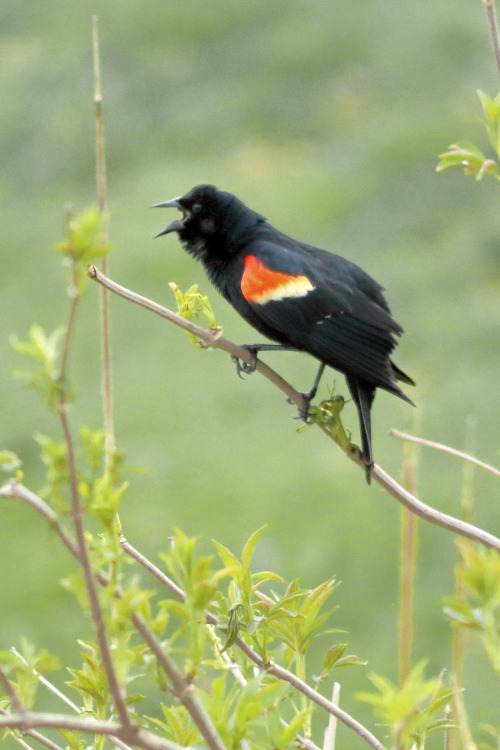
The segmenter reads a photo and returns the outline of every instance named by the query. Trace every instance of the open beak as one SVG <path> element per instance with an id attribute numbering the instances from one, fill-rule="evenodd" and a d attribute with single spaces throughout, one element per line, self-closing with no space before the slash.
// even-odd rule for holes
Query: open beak
<path id="1" fill-rule="evenodd" d="M 155 236 L 155 238 L 173 232 L 178 231 L 184 227 L 183 219 L 176 219 Z M 181 211 L 183 210 L 178 197 L 170 200 L 160 203 L 154 205 L 151 207 L 174 207 Z"/>

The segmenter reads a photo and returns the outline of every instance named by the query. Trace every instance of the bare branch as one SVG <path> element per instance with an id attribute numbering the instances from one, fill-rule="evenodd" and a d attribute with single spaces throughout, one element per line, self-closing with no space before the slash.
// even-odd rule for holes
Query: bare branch
<path id="1" fill-rule="evenodd" d="M 119 542 L 124 551 L 131 557 L 137 561 L 173 593 L 178 599 L 183 601 L 186 595 L 182 589 L 147 558 L 128 542 L 122 533 L 119 538 Z M 216 616 L 212 616 L 206 621 L 213 625 L 218 623 Z"/>
<path id="2" fill-rule="evenodd" d="M 383 745 L 379 741 L 368 729 L 346 712 L 334 703 L 323 696 L 293 673 L 278 665 L 273 663 L 267 663 L 240 638 L 236 638 L 235 644 L 262 670 L 274 675 L 287 682 L 313 702 L 333 715 L 348 727 L 358 734 L 368 745 L 376 750 L 384 750 Z"/>
<path id="3" fill-rule="evenodd" d="M 158 662 L 169 678 L 173 687 L 173 693 L 181 703 L 185 706 L 211 750 L 227 750 L 227 749 L 211 720 L 195 693 L 193 684 L 181 674 L 143 618 L 136 614 L 132 618 L 134 625 L 155 656 Z"/>
<path id="4" fill-rule="evenodd" d="M 33 739 L 50 750 L 63 750 L 63 748 L 52 741 L 37 731 L 33 729 L 27 731 L 27 736 Z M 19 742 L 19 738 L 16 738 L 18 742 Z"/>
<path id="5" fill-rule="evenodd" d="M 14 710 L 21 714 L 25 712 L 25 709 L 21 701 L 19 696 L 14 688 L 8 679 L 6 674 L 2 667 L 0 667 L 0 683 L 4 689 L 6 694 L 7 695 Z"/>
<path id="6" fill-rule="evenodd" d="M 35 669 L 32 669 L 31 672 L 38 680 L 41 684 L 65 703 L 76 713 L 79 714 L 80 710 L 77 705 L 66 696 L 54 685 L 49 681 Z M 28 663 L 21 653 L 14 647 L 10 647 L 10 652 L 14 654 L 21 662 L 26 667 L 28 667 Z"/>
<path id="7" fill-rule="evenodd" d="M 25 735 L 33 739 L 50 750 L 63 750 L 63 748 L 34 729 L 23 730 Z M 11 729 L 13 739 L 22 747 L 26 749 L 31 750 L 31 748 L 22 738 L 15 734 L 16 728 Z M 7 712 L 0 709 L 0 716 L 10 716 Z"/>
<path id="8" fill-rule="evenodd" d="M 88 733 L 95 735 L 103 735 L 111 737 L 117 737 L 128 744 L 147 750 L 185 750 L 185 748 L 173 742 L 158 737 L 145 730 L 130 724 L 123 726 L 117 723 L 90 719 L 73 717 L 62 714 L 28 712 L 0 716 L 0 728 L 16 728 L 22 731 L 38 728 L 49 728 Z"/>
<path id="9" fill-rule="evenodd" d="M 500 539 L 470 524 L 465 523 L 431 508 L 420 501 L 408 492 L 378 466 L 374 465 L 371 477 L 403 505 L 427 521 L 458 534 L 472 539 L 486 546 L 500 550 Z M 252 360 L 252 356 L 247 350 L 220 336 L 218 332 L 208 331 L 183 318 L 166 308 L 119 285 L 91 266 L 89 270 L 89 276 L 116 294 L 172 322 L 176 325 L 196 335 L 204 345 L 221 349 L 249 364 Z M 277 373 L 266 365 L 261 360 L 257 360 L 256 369 L 279 388 L 286 396 L 300 407 L 303 406 L 303 396 Z M 346 455 L 364 470 L 364 465 L 359 455 L 350 451 L 345 451 Z M 321 430 L 338 445 L 340 444 L 325 426 L 320 424 Z"/>
<path id="10" fill-rule="evenodd" d="M 53 684 L 42 675 L 35 669 L 32 669 L 32 674 L 36 676 L 38 680 L 42 685 L 70 707 L 77 715 L 80 715 L 80 708 L 72 701 Z M 114 744 L 121 750 L 131 750 L 131 748 L 116 737 L 112 737 Z M 10 650 L 27 668 L 28 663 L 15 647 L 11 647 Z M 35 734 L 32 730 L 29 735 L 36 739 Z M 51 745 L 47 745 L 48 747 L 52 747 Z"/>
<path id="11" fill-rule="evenodd" d="M 375 465 L 372 475 L 380 485 L 400 503 L 425 520 L 455 533 L 461 536 L 469 538 L 487 547 L 494 548 L 500 551 L 500 539 L 489 533 L 469 523 L 460 520 L 439 511 L 425 504 L 409 493 L 379 467 Z"/>
<path id="12" fill-rule="evenodd" d="M 249 364 L 253 363 L 253 355 L 246 349 L 237 345 L 221 336 L 219 332 L 204 329 L 170 310 L 116 283 L 104 275 L 94 266 L 89 266 L 89 276 L 114 293 L 168 320 L 183 329 L 197 336 L 205 347 L 218 348 Z M 273 383 L 292 401 L 300 407 L 305 406 L 302 394 L 294 388 L 277 373 L 258 359 L 256 365 L 256 370 L 262 374 Z"/>
<path id="13" fill-rule="evenodd" d="M 111 651 L 108 641 L 102 612 L 96 588 L 96 582 L 92 569 L 84 531 L 79 491 L 74 447 L 67 417 L 67 406 L 62 393 L 58 413 L 67 450 L 69 479 L 72 507 L 71 513 L 75 529 L 78 557 L 84 576 L 90 607 L 91 615 L 110 692 L 122 724 L 126 727 L 130 724 L 130 720 L 124 696 L 124 687 L 120 685 L 111 655 Z"/>
<path id="14" fill-rule="evenodd" d="M 0 667 L 0 682 L 6 693 L 14 710 L 21 715 L 25 715 L 26 711 L 17 692 L 8 679 L 2 667 Z M 33 730 L 28 730 L 26 734 L 51 750 L 63 750 L 60 747 L 39 733 Z M 13 739 L 24 748 L 31 750 L 30 746 L 21 738 L 13 733 Z M 0 709 L 0 715 L 6 716 L 10 715 L 5 711 Z M 15 732 L 13 727 L 12 732 Z"/>
<path id="15" fill-rule="evenodd" d="M 11 498 L 17 498 L 29 505 L 48 521 L 50 525 L 56 532 L 63 543 L 70 553 L 79 561 L 79 554 L 76 545 L 59 521 L 57 515 L 47 503 L 37 495 L 23 485 L 15 480 L 8 480 L 0 489 L 0 497 Z"/>
<path id="16" fill-rule="evenodd" d="M 415 436 L 393 429 L 389 434 L 404 440 L 416 443 L 442 451 L 463 459 L 488 472 L 499 478 L 500 476 L 500 471 L 490 465 L 485 463 L 466 453 L 450 447 L 446 445 Z"/>

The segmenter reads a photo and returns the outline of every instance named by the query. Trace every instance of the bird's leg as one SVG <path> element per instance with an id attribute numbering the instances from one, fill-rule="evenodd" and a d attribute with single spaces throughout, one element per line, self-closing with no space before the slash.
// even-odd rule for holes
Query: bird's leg
<path id="1" fill-rule="evenodd" d="M 242 378 L 242 373 L 246 374 L 250 374 L 255 371 L 257 362 L 257 356 L 260 351 L 296 351 L 295 347 L 290 346 L 267 344 L 258 344 L 254 345 L 242 345 L 242 348 L 247 349 L 252 356 L 252 361 L 248 363 L 246 362 L 242 362 L 237 356 L 231 356 L 232 361 L 235 363 L 238 376 Z"/>
<path id="2" fill-rule="evenodd" d="M 297 418 L 301 419 L 307 422 L 310 404 L 317 392 L 322 375 L 324 371 L 326 365 L 323 363 L 321 363 L 315 378 L 312 388 L 307 392 L 301 394 L 304 400 L 303 406 L 299 408 L 299 413 Z"/>

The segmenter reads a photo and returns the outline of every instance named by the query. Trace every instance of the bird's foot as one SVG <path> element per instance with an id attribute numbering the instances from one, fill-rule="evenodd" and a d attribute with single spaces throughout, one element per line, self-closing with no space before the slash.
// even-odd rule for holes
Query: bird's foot
<path id="1" fill-rule="evenodd" d="M 258 347 L 246 346 L 241 347 L 245 349 L 250 353 L 251 357 L 251 362 L 246 362 L 240 359 L 236 356 L 232 355 L 231 358 L 236 367 L 236 370 L 238 377 L 242 378 L 244 374 L 251 374 L 255 371 L 257 364 L 257 354 L 259 350 Z"/>
<path id="2" fill-rule="evenodd" d="M 299 419 L 307 423 L 308 423 L 310 407 L 312 401 L 316 393 L 316 388 L 314 391 L 304 392 L 299 392 L 303 399 L 302 405 L 298 406 L 298 413 L 292 416 L 293 419 Z M 286 401 L 291 404 L 297 403 L 291 399 L 292 398 L 287 398 Z"/>

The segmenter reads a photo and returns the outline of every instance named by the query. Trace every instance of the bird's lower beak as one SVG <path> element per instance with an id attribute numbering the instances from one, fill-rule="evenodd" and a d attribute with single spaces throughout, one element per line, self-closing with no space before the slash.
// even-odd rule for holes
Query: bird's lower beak
<path id="1" fill-rule="evenodd" d="M 183 219 L 176 219 L 155 236 L 155 238 L 173 232 L 178 231 L 184 227 Z M 182 207 L 179 201 L 179 198 L 175 198 L 164 202 L 153 205 L 152 207 L 174 207 L 182 211 Z"/>

